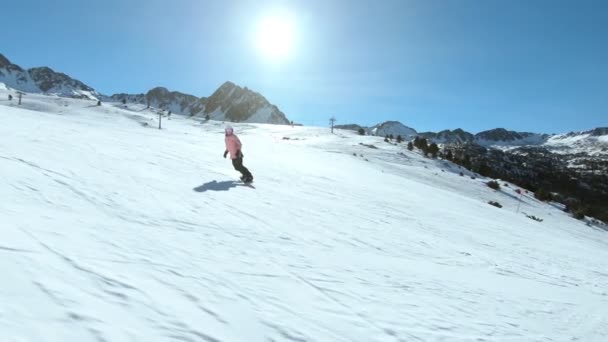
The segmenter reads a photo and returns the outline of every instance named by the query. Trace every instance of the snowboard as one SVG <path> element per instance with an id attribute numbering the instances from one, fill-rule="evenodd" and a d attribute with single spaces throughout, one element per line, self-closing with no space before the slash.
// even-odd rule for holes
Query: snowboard
<path id="1" fill-rule="evenodd" d="M 243 186 L 249 187 L 254 189 L 256 188 L 252 185 L 253 181 L 247 182 L 242 181 L 244 180 L 239 179 L 239 184 Z"/>

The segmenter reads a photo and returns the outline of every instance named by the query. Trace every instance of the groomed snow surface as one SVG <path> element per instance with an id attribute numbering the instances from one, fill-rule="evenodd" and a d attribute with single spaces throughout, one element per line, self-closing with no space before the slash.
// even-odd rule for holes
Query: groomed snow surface
<path id="1" fill-rule="evenodd" d="M 333 136 L 324 128 L 239 124 L 234 126 L 244 144 L 245 164 L 255 174 L 254 188 L 239 185 L 229 160 L 223 159 L 223 123 L 214 121 L 203 123 L 175 115 L 158 130 L 156 116 L 139 106 L 124 110 L 115 105 L 28 94 L 20 108 L 6 100 L 6 91 L 0 91 L 0 273 L 0 340 L 5 342 L 44 341 L 80 342 L 89 341 L 337 341 L 385 342 L 411 341 L 608 341 L 608 233 L 567 216 L 557 205 L 541 203 L 524 194 L 520 209 L 513 184 L 497 192 L 484 185 L 485 179 L 459 176 L 460 169 L 446 162 L 432 160 L 376 137 L 360 137 L 355 132 L 339 131 Z M 499 209 L 486 203 L 491 200 L 504 205 Z M 541 223 L 527 218 L 523 213 L 543 219 Z"/>

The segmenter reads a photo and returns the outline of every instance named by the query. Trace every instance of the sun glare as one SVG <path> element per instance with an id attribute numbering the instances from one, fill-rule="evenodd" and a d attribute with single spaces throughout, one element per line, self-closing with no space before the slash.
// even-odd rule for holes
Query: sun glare
<path id="1" fill-rule="evenodd" d="M 295 30 L 293 20 L 288 14 L 282 13 L 278 13 L 264 17 L 260 22 L 256 34 L 255 41 L 257 50 L 263 57 L 274 61 L 287 59 L 292 51 L 293 47 Z"/>

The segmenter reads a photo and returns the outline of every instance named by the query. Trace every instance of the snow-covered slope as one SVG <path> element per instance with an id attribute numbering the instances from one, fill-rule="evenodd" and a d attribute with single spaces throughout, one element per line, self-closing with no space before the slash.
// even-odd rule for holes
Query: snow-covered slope
<path id="1" fill-rule="evenodd" d="M 65 74 L 56 72 L 47 67 L 33 68 L 26 70 L 17 65 L 12 63 L 4 56 L 0 53 L 0 82 L 13 89 L 25 92 L 50 94 L 68 97 L 90 99 L 95 100 L 100 96 L 94 89 L 79 81 L 72 78 Z"/>
<path id="2" fill-rule="evenodd" d="M 597 128 L 593 130 L 581 132 L 574 132 L 563 134 L 554 135 L 550 137 L 544 146 L 553 152 L 562 153 L 578 153 L 583 152 L 593 156 L 603 155 L 608 156 L 608 128 L 604 127 L 605 128 Z"/>
<path id="3" fill-rule="evenodd" d="M 408 341 L 607 341 L 608 333 L 608 233 L 573 219 L 555 206 L 539 202 L 529 195 L 522 196 L 521 207 L 512 185 L 496 192 L 484 185 L 484 179 L 458 176 L 461 170 L 448 163 L 431 160 L 375 137 L 344 131 L 332 136 L 326 129 L 272 125 L 240 124 L 234 125 L 244 145 L 245 163 L 255 175 L 255 189 L 238 185 L 230 161 L 223 159 L 223 125 L 215 120 L 204 124 L 182 116 L 163 122 L 163 130 L 155 129 L 157 116 L 142 105 L 129 105 L 130 111 L 111 105 L 96 106 L 86 101 L 31 94 L 21 109 L 6 100 L 6 91 L 0 89 L 0 179 L 0 270 L 0 341 L 312 341 L 363 342 Z M 486 204 L 490 200 L 502 203 L 501 209 Z M 541 223 L 527 218 L 523 213 L 544 219 Z"/>

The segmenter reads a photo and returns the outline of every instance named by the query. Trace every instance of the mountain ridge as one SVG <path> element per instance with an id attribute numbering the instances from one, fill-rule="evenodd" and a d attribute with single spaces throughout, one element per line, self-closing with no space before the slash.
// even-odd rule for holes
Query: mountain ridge
<path id="1" fill-rule="evenodd" d="M 590 155 L 599 154 L 608 154 L 608 127 L 598 127 L 589 130 L 581 131 L 572 131 L 567 133 L 553 134 L 525 132 L 519 132 L 500 128 L 490 129 L 473 134 L 460 128 L 452 130 L 447 129 L 437 132 L 418 132 L 414 131 L 413 135 L 423 137 L 432 142 L 445 145 L 458 144 L 468 144 L 472 143 L 486 147 L 501 149 L 508 149 L 531 146 L 542 147 L 557 153 L 563 153 L 565 149 L 569 152 L 570 147 L 579 152 L 586 152 Z M 387 125 L 409 127 L 397 121 L 387 121 L 368 127 L 352 124 L 341 125 L 335 127 L 350 130 L 357 130 L 361 128 L 369 135 L 385 136 L 392 133 L 376 129 Z M 406 135 L 399 133 L 407 140 Z"/>
<path id="2" fill-rule="evenodd" d="M 179 114 L 191 116 L 209 116 L 216 120 L 238 122 L 284 124 L 291 123 L 286 115 L 259 93 L 238 85 L 230 81 L 225 82 L 209 97 L 200 97 L 177 91 L 171 91 L 164 87 L 154 87 L 144 94 L 119 93 L 111 95 L 105 95 L 98 92 L 92 87 L 61 72 L 57 72 L 47 66 L 31 68 L 26 70 L 10 61 L 6 56 L 0 54 L 0 82 L 13 89 L 24 92 L 44 94 L 106 102 L 120 102 L 144 104 Z"/>
<path id="3" fill-rule="evenodd" d="M 48 67 L 39 67 L 31 68 L 26 70 L 19 66 L 13 63 L 4 55 L 0 54 L 0 82 L 14 89 L 26 92 L 50 94 L 55 94 L 60 96 L 96 100 L 99 98 L 100 94 L 91 87 L 78 80 L 71 77 L 63 73 L 57 72 Z"/>

